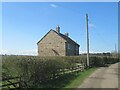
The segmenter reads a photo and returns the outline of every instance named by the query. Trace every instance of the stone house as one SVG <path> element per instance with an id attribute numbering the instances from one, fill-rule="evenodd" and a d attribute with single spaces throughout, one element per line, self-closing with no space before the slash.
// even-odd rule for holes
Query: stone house
<path id="1" fill-rule="evenodd" d="M 70 38 L 68 33 L 65 33 L 65 35 L 60 33 L 60 27 L 58 26 L 57 25 L 56 30 L 51 29 L 41 40 L 37 42 L 38 48 L 38 56 L 74 56 L 79 55 L 79 44 L 78 44 Z"/>

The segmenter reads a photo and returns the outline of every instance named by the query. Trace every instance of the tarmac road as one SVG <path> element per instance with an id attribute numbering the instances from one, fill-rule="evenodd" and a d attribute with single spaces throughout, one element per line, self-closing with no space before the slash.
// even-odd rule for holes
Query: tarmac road
<path id="1" fill-rule="evenodd" d="M 83 84 L 78 87 L 79 88 L 118 88 L 118 63 L 114 64 L 113 64 L 108 67 L 101 67 L 97 70 L 84 81 Z"/>

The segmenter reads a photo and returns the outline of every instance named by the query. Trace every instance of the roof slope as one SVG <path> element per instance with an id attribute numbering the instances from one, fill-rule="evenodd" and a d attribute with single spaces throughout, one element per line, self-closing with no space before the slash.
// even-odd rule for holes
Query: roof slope
<path id="1" fill-rule="evenodd" d="M 56 33 L 57 34 L 66 41 L 70 43 L 77 44 L 75 45 L 81 46 L 78 44 L 70 38 L 67 36 L 63 34 L 59 33 L 58 33 L 54 30 L 51 29 L 42 39 L 37 42 L 37 44 L 48 34 L 49 34 L 50 31 L 52 31 Z"/>
<path id="2" fill-rule="evenodd" d="M 68 42 L 75 44 L 77 44 L 79 47 L 79 44 L 78 44 L 70 38 L 69 37 L 65 35 L 60 33 L 59 35 Z"/>

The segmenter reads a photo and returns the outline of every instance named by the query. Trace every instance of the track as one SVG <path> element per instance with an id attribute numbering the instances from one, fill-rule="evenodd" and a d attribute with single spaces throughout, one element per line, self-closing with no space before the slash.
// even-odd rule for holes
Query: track
<path id="1" fill-rule="evenodd" d="M 101 67 L 97 70 L 84 81 L 83 84 L 78 87 L 79 88 L 118 88 L 118 63 L 114 64 L 113 64 L 108 67 Z"/>

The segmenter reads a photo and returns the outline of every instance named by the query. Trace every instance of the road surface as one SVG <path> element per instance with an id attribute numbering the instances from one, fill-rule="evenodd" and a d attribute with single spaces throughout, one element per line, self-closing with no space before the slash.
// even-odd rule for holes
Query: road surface
<path id="1" fill-rule="evenodd" d="M 78 87 L 79 88 L 118 88 L 118 63 L 114 64 L 113 64 L 108 67 L 101 67 L 97 70 L 84 81 L 83 84 Z"/>

